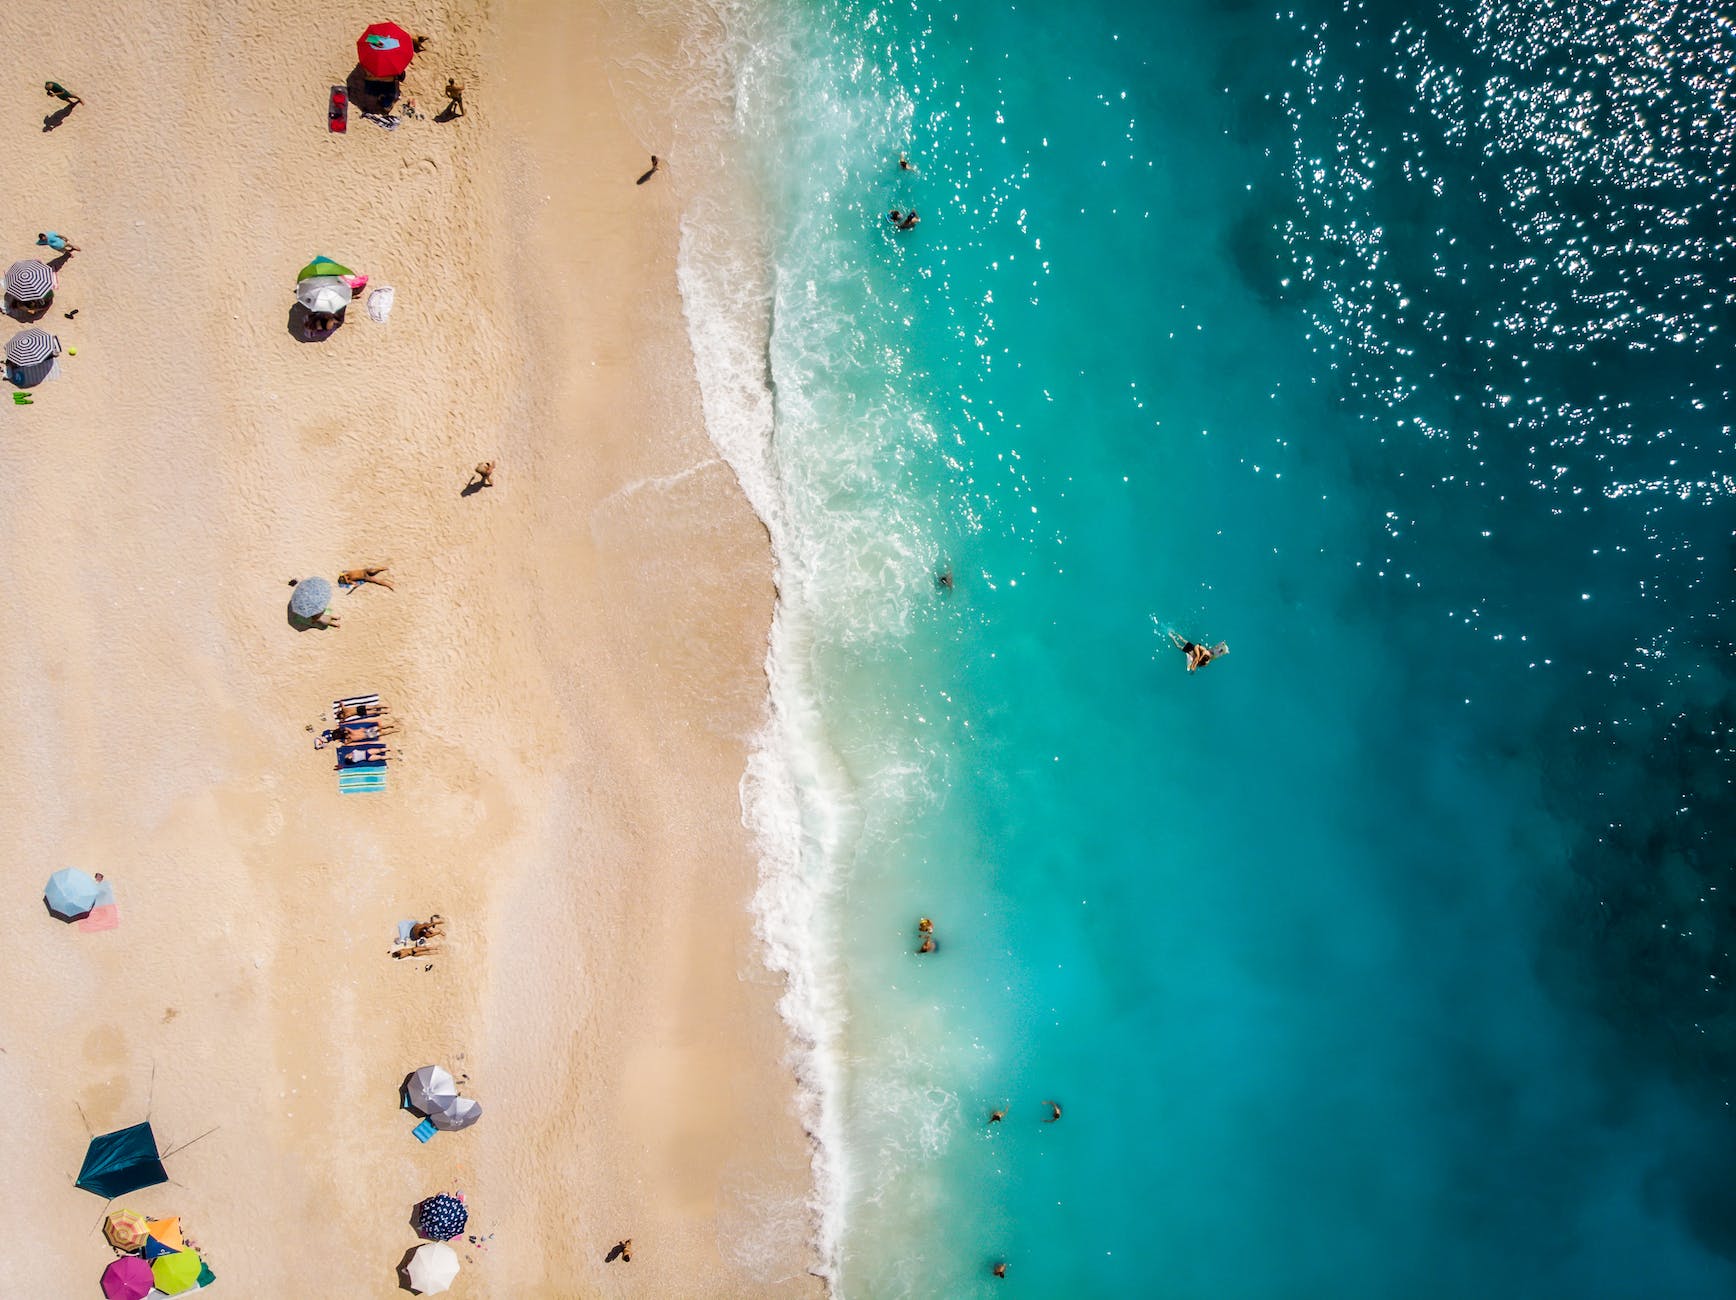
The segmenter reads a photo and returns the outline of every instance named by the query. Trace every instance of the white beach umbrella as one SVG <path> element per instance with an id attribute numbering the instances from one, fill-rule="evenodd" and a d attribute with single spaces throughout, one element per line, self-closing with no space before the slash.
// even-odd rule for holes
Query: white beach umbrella
<path id="1" fill-rule="evenodd" d="M 445 1131 L 457 1131 L 472 1125 L 481 1117 L 482 1109 L 479 1102 L 465 1097 L 455 1097 L 442 1111 L 429 1111 L 429 1118 L 436 1128 Z"/>
<path id="2" fill-rule="evenodd" d="M 411 1289 L 420 1294 L 439 1294 L 448 1290 L 459 1271 L 459 1260 L 454 1250 L 444 1243 L 427 1243 L 418 1248 L 410 1260 L 407 1271 Z"/>
<path id="3" fill-rule="evenodd" d="M 420 1067 L 408 1077 L 405 1086 L 406 1095 L 411 1108 L 433 1118 L 448 1110 L 459 1098 L 458 1087 L 452 1075 L 438 1064 Z"/>
<path id="4" fill-rule="evenodd" d="M 302 281 L 297 286 L 298 301 L 312 313 L 334 314 L 347 308 L 352 300 L 351 290 L 339 276 L 315 276 Z"/>

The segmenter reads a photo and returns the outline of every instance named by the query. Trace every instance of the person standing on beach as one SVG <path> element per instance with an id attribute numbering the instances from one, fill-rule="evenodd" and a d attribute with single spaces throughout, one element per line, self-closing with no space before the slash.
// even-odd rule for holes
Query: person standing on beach
<path id="1" fill-rule="evenodd" d="M 73 94 L 58 82 L 50 80 L 45 82 L 45 90 L 48 96 L 57 99 L 71 107 L 83 104 L 82 98 Z"/>
<path id="2" fill-rule="evenodd" d="M 473 477 L 467 487 L 485 488 L 493 486 L 492 477 L 496 467 L 496 462 L 491 460 L 477 464 L 473 471 Z"/>
<path id="3" fill-rule="evenodd" d="M 1171 630 L 1169 634 L 1172 641 L 1184 654 L 1187 660 L 1187 671 L 1191 673 L 1218 657 L 1228 654 L 1227 642 L 1221 642 L 1209 648 L 1195 644 Z"/>
<path id="4" fill-rule="evenodd" d="M 80 247 L 73 244 L 58 232 L 51 231 L 38 234 L 37 246 L 46 246 L 58 254 L 69 256 L 75 252 L 82 251 Z"/>
<path id="5" fill-rule="evenodd" d="M 464 87 L 453 78 L 449 77 L 445 87 L 444 92 L 449 102 L 445 113 L 450 117 L 460 117 L 465 115 L 464 96 Z"/>

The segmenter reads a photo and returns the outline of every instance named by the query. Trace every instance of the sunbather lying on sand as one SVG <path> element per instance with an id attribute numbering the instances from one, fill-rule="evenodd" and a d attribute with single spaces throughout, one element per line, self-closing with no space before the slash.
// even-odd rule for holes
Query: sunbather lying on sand
<path id="1" fill-rule="evenodd" d="M 399 946 L 389 954 L 395 959 L 417 958 L 431 955 L 434 950 L 424 945 Z"/>
<path id="2" fill-rule="evenodd" d="M 431 938 L 443 937 L 443 918 L 438 914 L 434 914 L 425 922 L 418 922 L 412 925 L 410 932 L 412 940 L 419 943 Z"/>
<path id="3" fill-rule="evenodd" d="M 395 590 L 393 583 L 376 575 L 386 572 L 388 565 L 369 566 L 347 570 L 340 574 L 338 580 L 343 585 L 352 586 L 368 583 L 382 586 L 389 590 Z"/>
<path id="4" fill-rule="evenodd" d="M 338 711 L 338 718 L 340 722 L 352 719 L 361 719 L 382 717 L 389 713 L 389 707 L 378 703 L 365 705 L 343 706 Z"/>
<path id="5" fill-rule="evenodd" d="M 371 741 L 379 741 L 384 735 L 393 734 L 397 728 L 395 722 L 364 722 L 358 723 L 353 721 L 334 728 L 330 734 L 333 740 L 345 744 L 352 744 Z"/>
<path id="6" fill-rule="evenodd" d="M 386 761 L 388 756 L 387 746 L 383 744 L 370 744 L 347 747 L 339 751 L 339 766 L 348 766 L 365 763 Z"/>

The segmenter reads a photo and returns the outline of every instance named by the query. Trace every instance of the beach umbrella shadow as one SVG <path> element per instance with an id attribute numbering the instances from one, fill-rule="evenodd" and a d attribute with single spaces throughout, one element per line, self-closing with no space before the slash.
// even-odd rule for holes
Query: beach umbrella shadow
<path id="1" fill-rule="evenodd" d="M 399 1289 L 408 1292 L 414 1291 L 411 1281 L 409 1269 L 418 1247 L 411 1247 L 405 1251 L 396 1268 Z"/>
<path id="2" fill-rule="evenodd" d="M 351 106 L 358 112 L 381 114 L 388 113 L 396 104 L 401 91 L 401 82 L 389 79 L 383 80 L 370 77 L 358 62 L 346 77 L 345 86 Z"/>
<path id="3" fill-rule="evenodd" d="M 289 310 L 287 322 L 287 330 L 291 337 L 300 343 L 309 344 L 321 343 L 330 338 L 343 325 L 343 317 L 339 313 L 336 324 L 327 330 L 315 330 L 310 323 L 312 313 L 298 301 Z"/>

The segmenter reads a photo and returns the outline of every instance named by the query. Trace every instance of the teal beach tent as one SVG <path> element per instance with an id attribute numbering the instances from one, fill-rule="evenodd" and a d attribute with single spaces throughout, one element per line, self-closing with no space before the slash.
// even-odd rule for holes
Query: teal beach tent
<path id="1" fill-rule="evenodd" d="M 76 1182 L 78 1187 L 107 1198 L 114 1198 L 139 1189 L 169 1181 L 149 1121 L 92 1138 Z"/>

